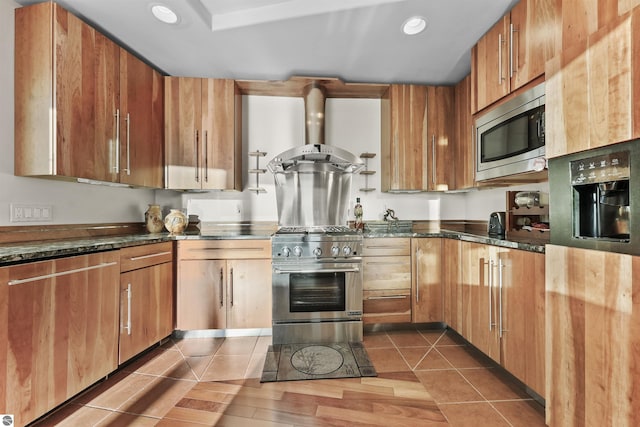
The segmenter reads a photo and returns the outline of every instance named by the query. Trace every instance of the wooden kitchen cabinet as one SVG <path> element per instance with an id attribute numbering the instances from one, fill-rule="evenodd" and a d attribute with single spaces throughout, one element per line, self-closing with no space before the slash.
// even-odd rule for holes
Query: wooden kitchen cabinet
<path id="1" fill-rule="evenodd" d="M 640 112 L 632 103 L 637 99 L 640 86 L 635 83 L 640 72 L 640 57 L 637 53 L 640 46 L 640 9 L 636 8 L 611 22 L 586 38 L 586 42 L 573 45 L 549 61 L 546 67 L 546 129 L 547 137 L 546 154 L 549 158 L 624 141 L 640 137 Z"/>
<path id="2" fill-rule="evenodd" d="M 158 117 L 159 89 L 157 75 L 151 68 L 126 53 L 115 43 L 55 3 L 48 2 L 16 8 L 15 67 L 15 175 L 49 177 L 61 179 L 84 179 L 154 187 L 162 187 L 162 116 Z"/>
<path id="3" fill-rule="evenodd" d="M 561 32 L 562 0 L 521 0 L 484 35 L 472 49 L 472 97 L 473 113 L 478 112 L 544 74 L 546 61 L 554 56 L 561 48 Z"/>
<path id="4" fill-rule="evenodd" d="M 172 333 L 173 329 L 173 302 L 174 298 L 173 263 L 173 242 L 157 243 L 120 249 L 121 274 L 120 279 L 120 326 L 119 349 L 119 363 L 121 364 L 138 354 Z"/>
<path id="5" fill-rule="evenodd" d="M 120 49 L 120 152 L 119 169 L 120 177 L 119 182 L 136 186 L 159 188 L 164 188 L 164 98 L 163 93 L 164 87 L 162 77 L 159 72 L 153 69 L 124 49 Z"/>
<path id="6" fill-rule="evenodd" d="M 15 425 L 24 425 L 44 414 L 116 369 L 118 353 L 119 257 L 117 250 L 92 254 L 24 264 L 0 268 L 0 319 L 0 338 L 4 345 L 0 360 L 0 412 L 15 415 Z"/>
<path id="7" fill-rule="evenodd" d="M 442 261 L 442 239 L 438 238 L 411 238 L 411 247 L 413 272 L 412 277 L 412 322 L 417 323 L 440 322 L 444 321 L 443 302 L 443 296 L 442 273 L 441 269 Z"/>
<path id="8" fill-rule="evenodd" d="M 544 396 L 544 377 L 545 331 L 544 327 L 545 305 L 544 289 L 545 267 L 545 255 L 537 253 L 469 242 L 461 242 L 462 271 L 463 329 L 463 336 L 469 341 L 540 395 Z"/>
<path id="9" fill-rule="evenodd" d="M 453 153 L 452 143 L 453 133 L 453 113 L 454 93 L 452 87 L 443 87 L 412 85 L 391 85 L 381 100 L 381 183 L 382 191 L 443 191 L 452 188 L 454 176 L 451 164 Z"/>
<path id="10" fill-rule="evenodd" d="M 165 77 L 165 143 L 167 174 L 166 187 L 172 189 L 197 189 L 242 190 L 241 176 L 242 172 L 242 99 L 239 89 L 233 80 L 172 77 Z"/>
<path id="11" fill-rule="evenodd" d="M 203 329 L 266 328 L 271 327 L 272 308 L 271 303 L 271 245 L 269 240 L 201 240 L 178 242 L 177 291 L 177 330 Z"/>
<path id="12" fill-rule="evenodd" d="M 640 425 L 640 401 L 637 397 L 638 361 L 640 357 L 640 312 L 638 302 L 640 283 L 640 257 L 621 254 L 551 245 L 546 245 L 546 252 L 546 328 L 547 332 L 546 375 L 546 406 L 547 424 L 555 426 L 633 426 Z"/>
<path id="13" fill-rule="evenodd" d="M 463 79 L 454 87 L 454 100 L 455 116 L 453 146 L 455 155 L 451 158 L 450 165 L 453 169 L 455 174 L 454 185 L 449 189 L 456 190 L 467 189 L 475 187 L 475 150 L 474 125 L 471 112 L 471 78 L 469 74 Z"/>
<path id="14" fill-rule="evenodd" d="M 441 271 L 443 299 L 443 319 L 446 324 L 461 335 L 465 335 L 462 318 L 463 312 L 462 284 L 461 253 L 461 241 L 452 239 L 442 239 Z"/>
<path id="15" fill-rule="evenodd" d="M 365 238 L 363 244 L 363 323 L 367 324 L 382 323 L 410 323 L 412 318 L 411 288 L 412 284 L 411 273 L 411 238 Z"/>

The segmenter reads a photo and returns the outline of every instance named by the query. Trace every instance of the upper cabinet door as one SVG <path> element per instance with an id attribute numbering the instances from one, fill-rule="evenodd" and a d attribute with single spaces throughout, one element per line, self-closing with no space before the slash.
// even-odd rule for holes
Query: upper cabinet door
<path id="1" fill-rule="evenodd" d="M 202 189 L 227 189 L 242 190 L 241 178 L 242 168 L 241 160 L 242 156 L 241 124 L 242 110 L 242 101 L 240 92 L 234 80 L 222 79 L 202 79 L 202 145 L 203 149 L 202 170 Z"/>
<path id="2" fill-rule="evenodd" d="M 452 119 L 454 115 L 454 88 L 447 86 L 429 86 L 427 99 L 428 109 L 427 134 L 430 145 L 429 154 L 430 162 L 428 166 L 430 172 L 428 190 L 433 191 L 444 191 L 453 189 L 454 185 L 456 164 L 452 163 L 454 159 L 454 136 Z"/>
<path id="3" fill-rule="evenodd" d="M 507 15 L 497 22 L 477 43 L 473 49 L 473 54 L 474 60 L 471 66 L 475 66 L 472 71 L 475 75 L 475 82 L 476 108 L 474 112 L 481 110 L 509 93 L 510 89 L 509 76 L 509 69 L 508 42 L 507 38 L 509 26 L 509 16 Z"/>
<path id="4" fill-rule="evenodd" d="M 150 67 L 123 49 L 120 49 L 120 153 L 120 182 L 139 186 L 163 188 L 163 125 L 163 87 L 161 79 L 158 73 Z"/>
<path id="5" fill-rule="evenodd" d="M 241 122 L 241 95 L 233 80 L 165 77 L 165 139 L 167 182 L 167 189 L 198 189 L 241 190 L 242 159 Z"/>
<path id="6" fill-rule="evenodd" d="M 539 76 L 544 75 L 546 61 L 554 56 L 561 44 L 561 0 L 521 0 L 511 11 L 510 18 L 511 22 L 508 33 L 508 43 L 510 47 L 509 56 L 509 64 L 511 83 L 509 90 L 513 91 L 523 86 Z"/>
<path id="7" fill-rule="evenodd" d="M 116 148 L 117 132 L 115 114 L 118 101 L 118 48 L 102 35 L 54 3 L 42 3 L 16 9 L 15 68 L 15 174 L 21 176 L 50 176 L 95 179 L 105 181 L 117 180 Z"/>
<path id="8" fill-rule="evenodd" d="M 165 77 L 165 118 L 165 149 L 166 157 L 165 161 L 167 174 L 166 179 L 166 188 L 173 189 L 201 189 L 200 155 L 201 149 L 201 137 L 200 133 L 201 119 L 201 79 L 193 78 Z"/>
<path id="9" fill-rule="evenodd" d="M 381 183 L 382 191 L 394 191 L 411 190 L 426 191 L 428 187 L 427 155 L 429 146 L 429 141 L 427 137 L 427 86 L 411 85 L 391 85 L 387 94 L 382 100 L 382 134 Z"/>

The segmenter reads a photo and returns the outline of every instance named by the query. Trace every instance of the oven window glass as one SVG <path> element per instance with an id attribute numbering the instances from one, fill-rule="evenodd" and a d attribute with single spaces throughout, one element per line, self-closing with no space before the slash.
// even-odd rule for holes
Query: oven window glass
<path id="1" fill-rule="evenodd" d="M 500 160 L 521 154 L 544 146 L 544 105 L 533 110 L 515 116 L 506 122 L 504 122 L 481 134 L 481 162 L 483 163 Z"/>
<path id="2" fill-rule="evenodd" d="M 294 273 L 290 274 L 290 312 L 312 312 L 335 311 L 345 311 L 345 273 L 331 272 L 319 273 Z"/>

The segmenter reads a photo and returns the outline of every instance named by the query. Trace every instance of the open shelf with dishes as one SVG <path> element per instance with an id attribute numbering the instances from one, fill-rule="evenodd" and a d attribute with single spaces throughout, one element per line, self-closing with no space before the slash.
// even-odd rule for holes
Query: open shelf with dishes
<path id="1" fill-rule="evenodd" d="M 548 203 L 548 194 L 535 191 L 506 191 L 506 219 L 505 229 L 507 238 L 520 238 L 534 240 L 540 242 L 549 242 L 550 238 L 549 208 Z"/>

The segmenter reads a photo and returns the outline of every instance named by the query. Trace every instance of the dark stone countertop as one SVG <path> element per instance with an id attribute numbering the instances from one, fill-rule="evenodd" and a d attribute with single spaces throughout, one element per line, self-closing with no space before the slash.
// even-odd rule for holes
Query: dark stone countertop
<path id="1" fill-rule="evenodd" d="M 167 233 L 151 234 L 142 234 L 52 241 L 32 242 L 21 244 L 9 244 L 0 246 L 0 266 L 9 265 L 33 261 L 37 261 L 66 256 L 72 256 L 117 249 L 133 246 L 171 241 L 192 240 L 254 239 L 270 239 L 271 235 L 229 231 L 218 233 L 214 235 L 203 235 L 196 233 L 172 236 Z M 436 232 L 366 232 L 362 235 L 366 238 L 391 237 L 426 238 L 447 238 L 541 253 L 545 253 L 545 247 L 543 243 L 521 239 L 502 239 L 485 235 L 442 229 Z"/>

